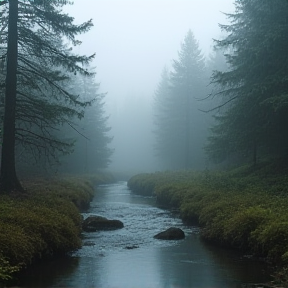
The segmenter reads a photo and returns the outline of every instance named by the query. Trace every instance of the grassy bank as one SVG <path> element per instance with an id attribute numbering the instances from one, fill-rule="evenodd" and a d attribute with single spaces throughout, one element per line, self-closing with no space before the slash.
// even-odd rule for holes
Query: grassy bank
<path id="1" fill-rule="evenodd" d="M 131 178 L 128 183 L 129 188 L 135 192 L 146 195 L 156 195 L 158 204 L 166 207 L 179 209 L 180 214 L 184 221 L 197 224 L 203 228 L 201 234 L 204 239 L 225 246 L 240 249 L 244 252 L 263 257 L 278 265 L 288 266 L 288 169 L 286 161 L 260 163 L 257 167 L 245 166 L 225 172 L 189 172 L 185 171 L 144 174 L 137 175 Z"/>
<path id="2" fill-rule="evenodd" d="M 81 247 L 81 240 L 80 238 L 82 218 L 79 211 L 88 208 L 94 194 L 94 185 L 111 182 L 112 178 L 108 175 L 94 175 L 76 178 L 67 176 L 61 178 L 47 179 L 35 179 L 24 181 L 23 186 L 26 188 L 27 192 L 23 194 L 8 195 L 0 195 L 0 287 L 12 279 L 20 271 L 31 264 L 37 261 L 69 253 Z"/>

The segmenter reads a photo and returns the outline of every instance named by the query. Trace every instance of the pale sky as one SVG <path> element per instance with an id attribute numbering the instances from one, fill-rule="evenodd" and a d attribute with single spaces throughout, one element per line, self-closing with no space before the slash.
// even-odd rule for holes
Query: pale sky
<path id="1" fill-rule="evenodd" d="M 220 12 L 230 13 L 234 11 L 234 0 L 74 0 L 74 5 L 65 7 L 65 12 L 73 16 L 78 24 L 93 18 L 94 27 L 86 34 L 78 38 L 84 43 L 75 49 L 76 53 L 89 55 L 96 52 L 96 58 L 93 64 L 97 71 L 96 81 L 100 83 L 100 92 L 108 92 L 105 105 L 107 113 L 110 117 L 109 124 L 112 128 L 111 132 L 114 137 L 112 146 L 116 148 L 113 158 L 113 165 L 123 169 L 122 164 L 131 161 L 131 165 L 137 164 L 140 171 L 152 165 L 153 151 L 152 146 L 153 137 L 151 133 L 152 127 L 152 112 L 150 108 L 155 90 L 160 78 L 161 72 L 165 65 L 169 68 L 173 59 L 178 60 L 178 52 L 186 34 L 191 29 L 205 56 L 209 56 L 213 43 L 212 38 L 220 39 L 221 33 L 218 23 L 227 24 L 226 15 Z"/>
<path id="2" fill-rule="evenodd" d="M 93 18 L 94 26 L 90 32 L 80 38 L 83 42 L 81 48 L 77 48 L 76 52 L 88 54 L 97 53 L 94 64 L 97 68 L 97 79 L 101 84 L 101 91 L 108 92 L 108 98 L 116 98 L 120 99 L 126 94 L 138 94 L 149 98 L 148 94 L 153 94 L 164 65 L 170 65 L 172 59 L 177 59 L 177 52 L 180 48 L 180 45 L 189 29 L 193 32 L 204 54 L 208 55 L 212 45 L 212 38 L 219 38 L 221 34 L 217 23 L 226 23 L 226 16 L 221 12 L 230 12 L 234 10 L 233 0 L 74 0 L 74 5 L 68 6 L 64 10 L 74 17 L 77 23 Z"/>

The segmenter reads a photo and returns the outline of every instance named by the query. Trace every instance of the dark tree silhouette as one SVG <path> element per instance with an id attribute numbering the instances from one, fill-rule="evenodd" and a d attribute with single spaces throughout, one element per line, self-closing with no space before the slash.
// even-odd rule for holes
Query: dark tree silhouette
<path id="1" fill-rule="evenodd" d="M 9 3 L 8 37 L 7 54 L 7 71 L 5 87 L 5 109 L 3 125 L 3 137 L 1 161 L 1 172 L 0 179 L 1 191 L 5 191 L 9 192 L 14 189 L 22 191 L 23 189 L 16 175 L 15 162 L 15 124 L 16 102 L 17 71 L 18 45 L 17 46 L 18 36 L 17 22 L 18 18 L 18 0 L 10 0 Z"/>
<path id="2" fill-rule="evenodd" d="M 178 55 L 178 59 L 173 61 L 172 70 L 169 76 L 164 73 L 155 95 L 156 112 L 155 118 L 156 130 L 156 146 L 158 155 L 167 162 L 170 162 L 170 168 L 175 169 L 190 169 L 197 166 L 198 159 L 201 152 L 202 133 L 199 129 L 200 125 L 196 122 L 200 115 L 199 108 L 199 102 L 197 99 L 203 98 L 205 94 L 205 67 L 204 58 L 197 42 L 191 30 L 189 30 L 185 37 Z M 202 118 L 206 118 L 204 114 Z"/>
<path id="3" fill-rule="evenodd" d="M 83 109 L 93 101 L 80 101 L 78 96 L 70 92 L 66 89 L 69 80 L 77 73 L 87 76 L 95 75 L 84 68 L 94 58 L 94 54 L 88 57 L 71 54 L 71 49 L 62 44 L 64 38 L 71 42 L 75 46 L 81 43 L 75 39 L 75 35 L 88 31 L 92 25 L 91 20 L 79 25 L 73 24 L 74 19 L 63 13 L 61 7 L 70 2 L 57 0 L 37 1 L 33 0 L 25 1 L 10 0 L 8 8 L 5 4 L 0 14 L 2 23 L 8 22 L 8 28 L 1 30 L 1 42 L 0 57 L 3 62 L 7 58 L 6 77 L 5 87 L 4 116 L 2 143 L 1 174 L 0 179 L 1 191 L 9 192 L 13 190 L 24 191 L 17 177 L 15 166 L 15 142 L 32 147 L 37 152 L 43 151 L 57 158 L 56 150 L 65 153 L 72 145 L 55 138 L 52 132 L 54 128 L 66 122 L 72 117 L 84 117 Z"/>
<path id="4" fill-rule="evenodd" d="M 259 157 L 282 157 L 288 153 L 287 147 L 288 143 L 287 125 L 288 121 L 288 89 L 287 68 L 288 58 L 287 54 L 288 46 L 287 36 L 288 30 L 288 6 L 286 0 L 277 0 L 273 1 L 265 0 L 236 0 L 236 13 L 228 15 L 231 21 L 231 25 L 221 25 L 222 29 L 227 32 L 227 37 L 216 42 L 217 47 L 226 50 L 226 59 L 230 68 L 226 71 L 215 71 L 211 80 L 220 88 L 213 96 L 222 100 L 219 106 L 221 112 L 216 117 L 217 122 L 213 129 L 207 149 L 210 158 L 218 158 L 220 154 L 223 161 L 229 155 L 237 156 L 242 161 L 252 160 L 255 165 Z"/>

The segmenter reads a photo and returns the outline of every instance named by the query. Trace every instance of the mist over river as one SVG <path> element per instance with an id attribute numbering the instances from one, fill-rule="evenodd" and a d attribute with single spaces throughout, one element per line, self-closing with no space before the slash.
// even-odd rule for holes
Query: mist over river
<path id="1" fill-rule="evenodd" d="M 236 252 L 212 246 L 202 242 L 199 236 L 199 231 L 198 227 L 185 226 L 177 216 L 169 211 L 158 208 L 155 204 L 155 197 L 145 197 L 133 194 L 128 190 L 126 181 L 97 187 L 97 192 L 92 202 L 90 210 L 83 214 L 84 218 L 90 215 L 98 215 L 113 219 L 120 219 L 124 224 L 124 228 L 119 230 L 83 233 L 83 247 L 72 255 L 74 257 L 55 260 L 39 265 L 28 271 L 24 279 L 23 287 L 32 288 L 32 287 L 55 288 L 65 287 L 82 288 L 176 288 L 208 288 L 243 287 L 244 283 L 262 283 L 270 279 L 268 270 L 265 264 L 254 261 Z M 172 226 L 183 229 L 187 238 L 179 241 L 168 241 L 153 239 L 154 235 Z"/>

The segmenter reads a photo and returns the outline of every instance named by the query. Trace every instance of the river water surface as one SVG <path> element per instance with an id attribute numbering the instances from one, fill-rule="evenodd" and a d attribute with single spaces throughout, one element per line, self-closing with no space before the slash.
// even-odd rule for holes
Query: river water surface
<path id="1" fill-rule="evenodd" d="M 154 198 L 135 195 L 128 190 L 126 182 L 120 182 L 115 184 L 99 186 L 90 208 L 83 216 L 98 215 L 113 219 L 120 219 L 124 224 L 124 228 L 119 230 L 88 233 L 83 234 L 83 247 L 71 257 L 47 263 L 30 270 L 24 280 L 24 287 L 31 288 L 58 288 L 62 287 L 85 288 L 193 288 L 231 288 L 246 287 L 244 283 L 257 283 L 269 280 L 269 273 L 265 265 L 242 256 L 234 252 L 221 249 L 205 244 L 200 240 L 198 227 L 185 226 L 177 216 L 170 212 L 156 207 Z M 178 241 L 166 241 L 154 239 L 154 235 L 172 226 L 179 227 L 185 231 L 186 239 Z"/>

